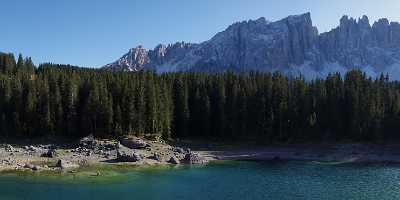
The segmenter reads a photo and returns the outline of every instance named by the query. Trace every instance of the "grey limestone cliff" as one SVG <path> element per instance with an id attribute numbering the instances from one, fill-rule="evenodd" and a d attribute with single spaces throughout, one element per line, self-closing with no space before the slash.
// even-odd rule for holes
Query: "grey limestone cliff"
<path id="1" fill-rule="evenodd" d="M 310 13 L 291 16 L 275 22 L 270 22 L 263 18 L 235 23 L 209 40 L 199 44 L 194 44 L 181 42 L 168 45 L 158 45 L 154 50 L 147 50 L 140 46 L 134 48 L 115 62 L 103 67 L 107 69 L 122 71 L 138 71 L 144 69 L 154 70 L 160 73 L 174 71 L 194 71 L 217 72 L 228 70 L 238 71 L 238 72 L 251 70 L 266 71 L 280 71 L 286 74 L 295 75 L 301 74 L 308 78 L 322 77 L 332 72 L 344 72 L 350 69 L 361 69 L 369 75 L 374 76 L 384 73 L 389 73 L 394 79 L 400 77 L 400 24 L 396 22 L 390 22 L 386 19 L 381 19 L 371 25 L 368 18 L 364 16 L 358 20 L 344 16 L 340 21 L 340 25 L 328 32 L 319 34 L 317 28 L 313 26 Z"/>

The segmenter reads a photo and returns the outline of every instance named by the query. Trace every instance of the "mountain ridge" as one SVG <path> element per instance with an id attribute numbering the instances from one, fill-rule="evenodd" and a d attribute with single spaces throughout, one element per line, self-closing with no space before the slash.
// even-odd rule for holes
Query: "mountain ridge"
<path id="1" fill-rule="evenodd" d="M 319 33 L 318 29 L 312 23 L 311 12 L 298 15 L 292 15 L 277 21 L 271 22 L 262 17 L 258 19 L 236 22 L 217 34 L 209 40 L 197 44 L 193 43 L 178 42 L 174 44 L 165 45 L 161 44 L 150 50 L 145 49 L 141 46 L 132 49 L 115 62 L 104 66 L 104 69 L 120 71 L 138 71 L 144 69 L 154 70 L 159 73 L 175 71 L 194 71 L 219 72 L 227 70 L 240 71 L 256 70 L 261 71 L 280 71 L 289 75 L 303 75 L 307 78 L 314 78 L 323 77 L 332 72 L 345 72 L 351 69 L 359 69 L 371 76 L 376 76 L 382 73 L 388 73 L 396 79 L 400 78 L 400 24 L 396 22 L 391 22 L 383 17 L 371 25 L 366 15 L 356 19 L 346 15 L 341 18 L 339 26 L 327 32 Z"/>

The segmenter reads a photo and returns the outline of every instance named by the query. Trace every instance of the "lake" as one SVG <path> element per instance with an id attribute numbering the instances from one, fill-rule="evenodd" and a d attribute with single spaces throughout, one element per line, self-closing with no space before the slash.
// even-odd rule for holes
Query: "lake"
<path id="1" fill-rule="evenodd" d="M 333 165 L 308 162 L 255 162 L 234 161 L 228 162 L 214 163 L 204 167 L 178 167 L 135 169 L 121 169 L 105 170 L 101 172 L 103 176 L 98 177 L 92 176 L 90 172 L 85 175 L 74 176 L 70 175 L 55 176 L 4 174 L 0 176 L 0 200 L 26 200 L 30 199 L 47 200 L 127 200 L 156 199 L 169 200 L 175 199 L 204 200 L 208 199 L 213 200 L 227 199 L 236 200 L 264 200 L 268 199 L 275 200 L 292 200 L 296 199 L 319 200 L 359 199 L 368 200 L 400 199 L 400 165 L 370 164 L 353 164 Z"/>

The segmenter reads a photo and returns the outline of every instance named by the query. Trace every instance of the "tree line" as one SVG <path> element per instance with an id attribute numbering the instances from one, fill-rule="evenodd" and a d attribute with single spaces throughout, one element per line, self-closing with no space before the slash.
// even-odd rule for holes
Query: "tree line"
<path id="1" fill-rule="evenodd" d="M 400 82 L 390 81 L 388 76 L 382 75 L 378 78 L 372 78 L 357 70 L 350 71 L 344 75 L 338 73 L 332 74 L 325 78 L 306 82 L 303 77 L 289 78 L 278 72 L 271 73 L 253 72 L 239 74 L 230 72 L 211 74 L 196 72 L 182 72 L 159 74 L 150 71 L 132 72 L 114 72 L 98 69 L 89 69 L 48 63 L 35 66 L 30 58 L 23 58 L 20 54 L 16 60 L 13 55 L 1 53 L 0 58 L 0 136 L 29 138 L 38 137 L 80 137 L 92 134 L 98 137 L 118 137 L 124 135 L 157 135 L 166 138 L 211 138 L 223 140 L 233 140 L 254 139 L 265 142 L 318 141 L 350 140 L 355 141 L 374 141 L 399 139 L 400 121 Z"/>

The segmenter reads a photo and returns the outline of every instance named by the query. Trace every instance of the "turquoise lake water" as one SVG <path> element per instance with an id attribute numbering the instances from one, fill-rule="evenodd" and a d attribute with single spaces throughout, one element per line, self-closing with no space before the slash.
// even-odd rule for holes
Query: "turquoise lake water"
<path id="1" fill-rule="evenodd" d="M 327 200 L 355 199 L 372 200 L 389 200 L 400 199 L 400 165 L 366 164 L 324 165 L 310 162 L 228 162 L 209 165 L 205 167 L 188 167 L 157 169 L 123 170 L 115 170 L 111 172 L 104 172 L 106 177 L 74 176 L 30 176 L 8 174 L 0 176 L 0 200 L 27 200 L 31 199 L 46 200 L 131 200 L 151 199 L 174 200 L 178 199 L 193 200 L 248 200 L 297 200 L 318 200 L 322 199 Z"/>

